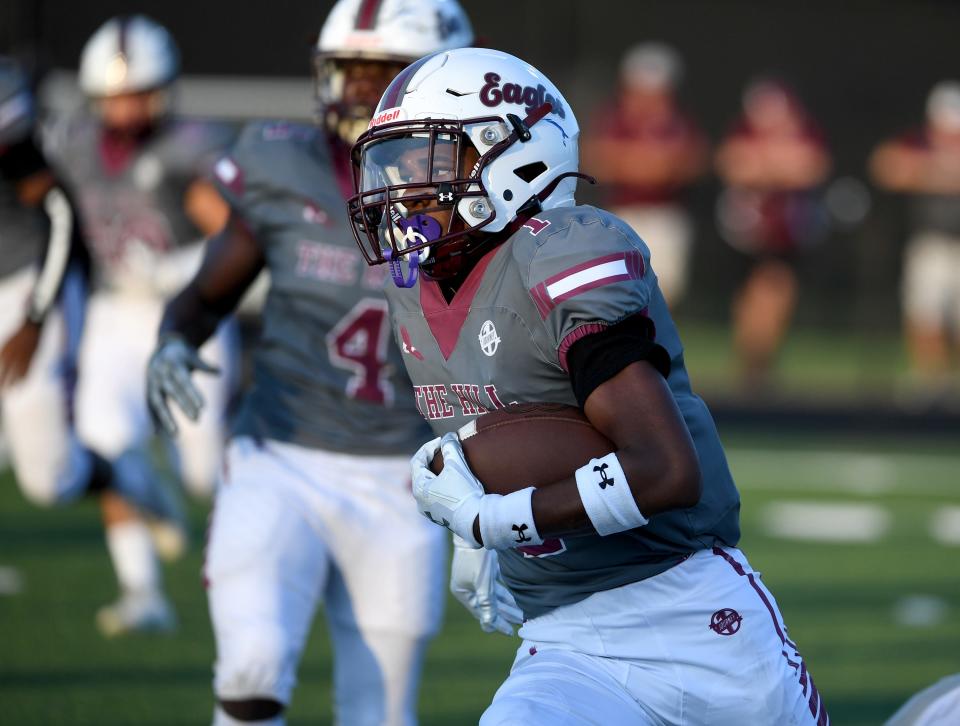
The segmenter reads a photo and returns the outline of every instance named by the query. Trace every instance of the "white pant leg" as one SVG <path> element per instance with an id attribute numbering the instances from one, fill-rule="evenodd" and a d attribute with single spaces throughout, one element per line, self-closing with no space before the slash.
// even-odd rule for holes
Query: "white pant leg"
<path id="1" fill-rule="evenodd" d="M 902 296 L 905 317 L 913 324 L 932 329 L 945 330 L 951 315 L 956 315 L 955 324 L 960 326 L 960 239 L 939 233 L 925 232 L 917 235 L 909 240 L 904 252 L 904 267 L 902 279 Z"/>
<path id="2" fill-rule="evenodd" d="M 90 301 L 80 355 L 79 378 L 76 401 L 78 435 L 84 443 L 107 459 L 113 460 L 128 451 L 142 448 L 154 431 L 146 403 L 145 381 L 147 364 L 156 344 L 164 303 L 157 299 L 104 292 L 96 294 Z M 196 495 L 207 496 L 212 492 L 222 457 L 224 416 L 232 380 L 235 334 L 232 321 L 227 321 L 201 350 L 201 355 L 222 369 L 219 376 L 195 373 L 195 379 L 207 403 L 198 422 L 189 421 L 174 407 L 174 414 L 180 426 L 180 435 L 174 444 L 177 454 L 175 463 L 187 489 Z"/>
<path id="3" fill-rule="evenodd" d="M 307 496 L 329 550 L 333 567 L 324 596 L 328 623 L 336 650 L 335 683 L 338 722 L 346 725 L 385 724 L 415 724 L 416 702 L 422 657 L 429 639 L 440 627 L 445 597 L 447 542 L 444 532 L 419 514 L 409 488 L 409 457 L 361 457 L 307 449 L 273 442 L 269 446 L 317 480 Z"/>
<path id="4" fill-rule="evenodd" d="M 640 704 L 652 723 L 701 723 L 719 726 L 802 724 L 823 726 L 830 722 L 813 680 L 787 632 L 775 601 L 739 550 L 730 548 L 700 551 L 681 564 L 653 578 L 595 594 L 581 602 L 555 610 L 525 623 L 519 634 L 524 638 L 514 670 L 501 690 L 507 695 L 517 695 L 508 687 L 511 679 L 531 670 L 524 660 L 528 654 L 530 664 L 555 651 L 567 651 L 606 663 L 617 662 L 627 667 L 622 689 Z M 591 699 L 590 695 L 578 696 L 569 675 L 555 677 L 569 700 Z M 499 690 L 493 705 L 503 697 Z"/>
<path id="5" fill-rule="evenodd" d="M 195 371 L 193 378 L 204 400 L 205 405 L 197 422 L 190 421 L 176 405 L 171 408 L 179 429 L 175 445 L 178 468 L 186 489 L 195 497 L 208 498 L 212 495 L 218 472 L 222 462 L 225 431 L 225 414 L 234 382 L 234 376 L 239 353 L 236 326 L 234 319 L 228 319 L 219 326 L 217 332 L 199 351 L 202 359 L 220 369 L 218 376 Z"/>
<path id="6" fill-rule="evenodd" d="M 642 726 L 659 723 L 648 715 L 639 703 L 632 698 L 624 686 L 627 668 L 625 663 L 564 650 L 552 650 L 530 653 L 529 649 L 519 654 L 507 679 L 496 693 L 492 702 L 480 718 L 480 726 L 608 726 L 621 725 Z"/>
<path id="7" fill-rule="evenodd" d="M 325 543 L 311 524 L 306 502 L 302 498 L 303 476 L 282 457 L 244 437 L 231 443 L 227 452 L 224 474 L 216 493 L 209 535 L 205 569 L 209 605 L 217 647 L 214 688 L 219 699 L 269 698 L 288 704 L 296 679 L 296 670 L 329 569 Z"/>
<path id="8" fill-rule="evenodd" d="M 76 427 L 81 441 L 111 461 L 127 450 L 142 446 L 152 430 L 145 401 L 145 374 L 148 357 L 153 347 L 162 309 L 161 301 L 103 292 L 94 295 L 89 301 L 83 337 L 80 348 L 79 371 L 76 398 Z"/>
<path id="9" fill-rule="evenodd" d="M 430 637 L 379 629 L 361 629 L 358 625 L 345 622 L 344 614 L 351 611 L 349 595 L 339 571 L 333 570 L 324 603 L 328 610 L 338 614 L 327 619 L 334 650 L 334 709 L 337 725 L 346 726 L 415 726 L 420 672 Z"/>
<path id="10" fill-rule="evenodd" d="M 343 724 L 412 723 L 420 663 L 427 640 L 439 627 L 443 607 L 446 548 L 444 533 L 419 515 L 407 487 L 408 464 L 405 456 L 391 459 L 342 455 L 270 441 L 259 447 L 248 439 L 238 439 L 227 449 L 226 472 L 216 494 L 207 565 L 210 605 L 218 647 L 215 687 L 220 698 L 271 697 L 286 704 L 294 686 L 296 666 L 318 601 L 325 597 L 336 651 L 336 699 Z M 371 686 L 358 690 L 355 682 Z"/>
<path id="11" fill-rule="evenodd" d="M 0 393 L 3 428 L 16 478 L 25 496 L 34 503 L 43 506 L 66 503 L 83 493 L 88 482 L 91 468 L 91 459 L 73 435 L 69 419 L 69 390 L 65 374 L 66 336 L 63 319 L 58 309 L 48 315 L 43 327 L 38 347 L 26 376 L 16 384 Z M 22 325 L 27 298 L 37 275 L 33 268 L 27 268 L 0 281 L 0 346 Z"/>

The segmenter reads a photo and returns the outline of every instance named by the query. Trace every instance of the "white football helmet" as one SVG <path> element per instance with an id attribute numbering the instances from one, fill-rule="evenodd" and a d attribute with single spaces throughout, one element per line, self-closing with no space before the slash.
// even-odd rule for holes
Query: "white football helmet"
<path id="1" fill-rule="evenodd" d="M 349 202 L 349 212 L 357 241 L 370 265 L 390 261 L 397 283 L 398 258 L 406 254 L 411 268 L 420 266 L 434 279 L 457 275 L 471 251 L 490 239 L 490 234 L 509 230 L 542 209 L 573 205 L 578 167 L 579 126 L 570 106 L 552 82 L 536 68 L 509 54 L 490 49 L 462 48 L 424 57 L 398 74 L 385 93 L 365 133 L 352 151 L 358 192 Z M 404 279 L 412 285 L 413 272 Z"/>
<path id="2" fill-rule="evenodd" d="M 359 60 L 384 62 L 392 67 L 384 83 L 409 63 L 425 55 L 439 51 L 471 45 L 475 39 L 469 19 L 457 0 L 339 0 L 332 9 L 321 30 L 314 54 L 316 93 L 324 123 L 328 131 L 339 135 L 350 144 L 365 130 L 383 86 L 379 88 L 372 99 L 344 99 L 345 65 Z"/>
<path id="3" fill-rule="evenodd" d="M 88 40 L 82 51 L 79 74 L 79 86 L 87 96 L 99 98 L 158 89 L 170 84 L 179 73 L 179 53 L 173 38 L 165 28 L 145 15 L 115 17 L 103 24 Z"/>

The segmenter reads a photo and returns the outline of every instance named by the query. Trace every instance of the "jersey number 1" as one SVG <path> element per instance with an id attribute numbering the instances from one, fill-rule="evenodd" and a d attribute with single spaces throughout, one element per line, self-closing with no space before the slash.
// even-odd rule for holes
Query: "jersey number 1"
<path id="1" fill-rule="evenodd" d="M 351 397 L 379 404 L 392 403 L 393 389 L 387 377 L 388 373 L 386 365 L 388 338 L 388 310 L 386 301 L 366 298 L 358 302 L 337 324 L 326 337 L 330 361 L 336 367 L 347 370 L 352 374 L 346 385 L 346 394 Z"/>

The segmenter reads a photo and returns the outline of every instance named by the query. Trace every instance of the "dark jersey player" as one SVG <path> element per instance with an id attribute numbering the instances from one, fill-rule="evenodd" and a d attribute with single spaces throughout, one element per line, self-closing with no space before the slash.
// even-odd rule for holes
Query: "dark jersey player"
<path id="1" fill-rule="evenodd" d="M 370 262 L 388 262 L 396 286 L 388 290 L 391 318 L 422 412 L 440 438 L 426 443 L 412 460 L 414 493 L 422 512 L 473 545 L 498 550 L 503 576 L 527 619 L 519 632 L 524 639 L 510 675 L 481 719 L 481 724 L 678 723 L 742 724 L 827 723 L 826 711 L 770 594 L 737 548 L 739 500 L 709 411 L 691 389 L 678 336 L 652 270 L 647 246 L 624 222 L 603 210 L 575 204 L 579 126 L 566 100 L 543 74 L 517 58 L 494 50 L 463 49 L 434 54 L 408 67 L 393 81 L 354 152 L 359 188 L 349 207 L 358 242 Z M 548 487 L 519 489 L 506 496 L 486 494 L 467 466 L 455 431 L 478 415 L 514 401 L 575 404 L 617 447 Z M 427 467 L 438 448 L 443 452 L 444 470 L 436 476 Z"/>
<path id="2" fill-rule="evenodd" d="M 252 123 L 215 170 L 217 185 L 232 209 L 227 227 L 209 242 L 200 272 L 167 308 L 147 378 L 152 407 L 167 428 L 175 427 L 164 399 L 170 395 L 192 418 L 202 405 L 189 378 L 190 368 L 203 367 L 196 351 L 264 268 L 271 272 L 261 337 L 255 349 L 252 379 L 234 425 L 211 526 L 205 574 L 217 646 L 215 724 L 280 724 L 295 685 L 297 665 L 317 607 L 323 602 L 335 651 L 334 688 L 338 724 L 415 724 L 420 664 L 427 644 L 442 620 L 444 552 L 443 533 L 419 516 L 409 493 L 408 459 L 427 433 L 390 332 L 383 286 L 386 274 L 363 263 L 341 209 L 352 190 L 348 149 L 370 120 L 373 107 L 394 75 L 421 54 L 472 42 L 472 29 L 460 6 L 452 0 L 342 0 L 334 6 L 319 36 L 316 60 L 322 127 L 276 122 Z"/>

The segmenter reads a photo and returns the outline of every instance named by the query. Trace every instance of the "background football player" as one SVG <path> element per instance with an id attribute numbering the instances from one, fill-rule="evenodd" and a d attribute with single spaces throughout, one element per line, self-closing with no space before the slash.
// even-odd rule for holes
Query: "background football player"
<path id="1" fill-rule="evenodd" d="M 84 492 L 91 468 L 70 436 L 66 394 L 66 339 L 63 320 L 56 304 L 71 258 L 76 258 L 79 242 L 73 205 L 58 184 L 34 139 L 35 103 L 24 72 L 14 60 L 0 56 L 0 302 L 0 389 L 4 432 L 19 485 L 29 500 L 43 506 L 69 501 Z"/>
<path id="2" fill-rule="evenodd" d="M 413 491 L 424 514 L 476 546 L 499 550 L 502 573 L 526 618 L 513 670 L 480 720 L 482 724 L 636 723 L 823 724 L 829 721 L 809 673 L 789 637 L 773 598 L 739 549 L 739 499 L 709 410 L 691 390 L 679 338 L 650 264 L 649 249 L 625 222 L 600 209 L 575 205 L 579 128 L 572 108 L 545 75 L 515 57 L 493 50 L 461 49 L 427 56 L 401 72 L 387 90 L 355 152 L 360 188 L 348 207 L 361 249 L 372 262 L 390 262 L 396 286 L 386 288 L 394 334 L 404 345 L 404 362 L 438 438 L 425 444 L 413 459 Z M 577 405 L 616 448 L 551 485 L 534 489 L 521 480 L 508 495 L 486 494 L 465 462 L 456 431 L 479 414 L 512 401 Z M 442 472 L 435 476 L 428 466 L 439 448 L 443 456 Z"/>
<path id="3" fill-rule="evenodd" d="M 80 354 L 75 423 L 82 442 L 113 465 L 114 475 L 134 487 L 164 491 L 145 450 L 151 431 L 142 374 L 153 346 L 153 333 L 161 317 L 164 299 L 196 269 L 201 254 L 198 239 L 221 228 L 227 216 L 226 206 L 204 174 L 232 137 L 230 129 L 209 123 L 177 120 L 171 116 L 171 85 L 178 73 L 179 55 L 173 40 L 163 27 L 143 16 L 112 18 L 97 30 L 84 47 L 80 64 L 80 86 L 89 99 L 91 112 L 63 119 L 53 128 L 50 146 L 56 165 L 77 200 L 93 262 L 93 294 L 89 302 Z M 171 609 L 163 594 L 150 531 L 137 510 L 121 497 L 108 494 L 101 499 L 108 544 L 121 587 L 120 600 L 98 612 L 98 625 L 108 635 L 139 628 L 168 628 L 174 623 Z M 189 490 L 210 493 L 222 449 L 222 414 L 230 376 L 200 382 L 210 406 L 198 424 L 186 423 L 180 445 L 180 472 Z M 228 354 L 224 333 L 208 349 L 211 359 L 224 366 Z M 177 549 L 174 506 L 167 506 L 164 516 L 172 524 L 165 529 L 169 549 Z"/>
<path id="4" fill-rule="evenodd" d="M 335 651 L 334 688 L 338 724 L 415 724 L 420 665 L 427 642 L 441 624 L 445 551 L 442 533 L 419 515 L 409 492 L 408 459 L 426 433 L 397 349 L 391 342 L 382 288 L 385 276 L 363 264 L 342 211 L 352 188 L 349 151 L 388 83 L 407 63 L 425 53 L 472 43 L 472 27 L 454 0 L 342 0 L 334 6 L 321 31 L 315 54 L 317 95 L 321 103 L 319 128 L 280 122 L 255 123 L 246 128 L 231 153 L 216 165 L 217 182 L 232 211 L 227 227 L 209 242 L 201 271 L 167 307 L 148 374 L 149 399 L 157 416 L 172 431 L 175 427 L 165 400 L 168 395 L 193 418 L 202 408 L 190 381 L 190 369 L 203 366 L 196 352 L 264 267 L 272 283 L 263 309 L 262 334 L 254 353 L 253 381 L 245 393 L 226 458 L 211 525 L 205 574 L 217 646 L 215 724 L 280 724 L 291 697 L 299 661 L 316 608 L 323 601 Z"/>

